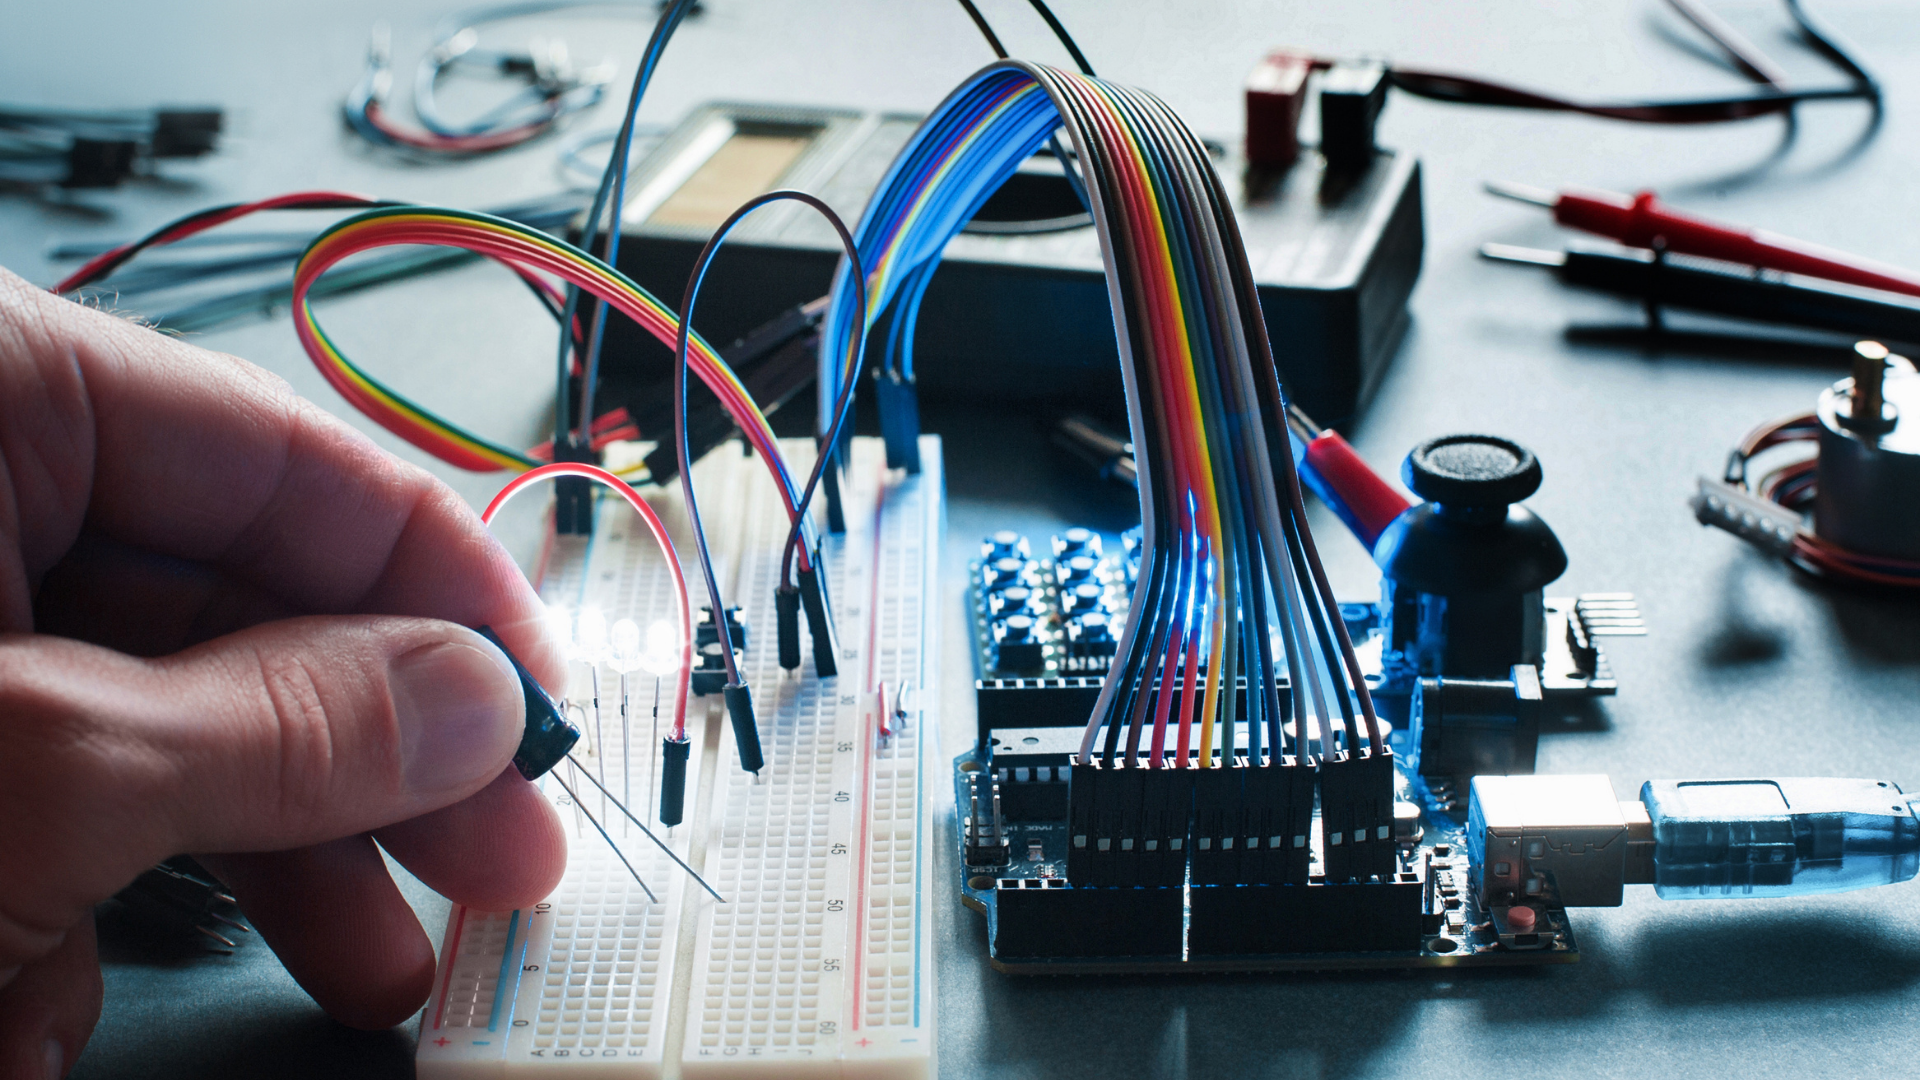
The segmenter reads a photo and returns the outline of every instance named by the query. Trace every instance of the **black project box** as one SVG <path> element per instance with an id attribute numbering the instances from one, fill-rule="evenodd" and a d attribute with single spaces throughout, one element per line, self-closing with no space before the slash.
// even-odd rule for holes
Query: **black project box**
<path id="1" fill-rule="evenodd" d="M 1311 152 L 1283 176 L 1250 180 L 1236 153 L 1216 148 L 1215 165 L 1232 194 L 1281 376 L 1292 399 L 1323 424 L 1352 418 L 1372 393 L 1407 327 L 1407 301 L 1422 263 L 1423 227 L 1419 164 L 1410 154 L 1376 150 L 1371 167 L 1354 174 L 1332 172 Z M 1031 158 L 952 243 L 922 306 L 913 359 L 920 394 L 933 399 L 1111 406 L 1121 400 L 1116 348 L 1098 238 L 1050 152 Z M 698 108 L 644 156 L 629 183 L 618 266 L 641 285 L 677 309 L 701 246 L 732 209 L 757 193 L 785 186 L 817 194 L 853 227 L 878 182 L 922 118 L 904 114 L 716 103 Z M 692 321 L 718 348 L 827 291 L 841 248 L 828 223 L 807 206 L 789 202 L 764 207 L 737 227 L 715 261 Z M 671 377 L 671 354 L 625 319 L 609 321 L 602 409 Z"/>

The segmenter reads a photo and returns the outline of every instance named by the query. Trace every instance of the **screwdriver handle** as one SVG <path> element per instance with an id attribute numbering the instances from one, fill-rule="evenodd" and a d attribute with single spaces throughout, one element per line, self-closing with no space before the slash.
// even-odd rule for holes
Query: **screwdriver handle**
<path id="1" fill-rule="evenodd" d="M 1920 297 L 1920 277 L 1898 268 L 1760 230 L 1752 230 L 1679 212 L 1662 204 L 1650 190 L 1631 197 L 1610 192 L 1566 191 L 1556 196 L 1552 208 L 1557 223 L 1615 239 L 1630 246 L 1644 248 L 1662 247 L 1671 252 L 1699 256 Z"/>

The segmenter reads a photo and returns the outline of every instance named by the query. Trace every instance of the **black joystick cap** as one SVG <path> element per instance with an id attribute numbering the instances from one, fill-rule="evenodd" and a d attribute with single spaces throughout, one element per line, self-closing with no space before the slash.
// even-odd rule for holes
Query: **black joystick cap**
<path id="1" fill-rule="evenodd" d="M 1431 439 L 1416 446 L 1403 464 L 1403 478 L 1410 488 L 1424 499 L 1438 504 L 1465 507 L 1498 507 L 1520 502 L 1535 492 L 1542 483 L 1542 469 L 1532 452 L 1508 439 L 1482 434 L 1458 434 Z"/>

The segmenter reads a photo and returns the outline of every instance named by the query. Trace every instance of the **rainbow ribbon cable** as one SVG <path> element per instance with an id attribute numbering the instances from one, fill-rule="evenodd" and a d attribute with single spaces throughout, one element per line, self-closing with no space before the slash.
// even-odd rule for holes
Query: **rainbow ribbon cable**
<path id="1" fill-rule="evenodd" d="M 1063 128 L 1083 176 L 1102 249 L 1140 477 L 1143 567 L 1112 667 L 1090 718 L 1074 768 L 1075 855 L 1085 843 L 1082 797 L 1122 771 L 1206 773 L 1245 765 L 1247 784 L 1280 784 L 1292 821 L 1272 843 L 1288 847 L 1286 880 L 1306 881 L 1308 831 L 1316 779 L 1323 796 L 1328 875 L 1390 872 L 1391 757 L 1308 529 L 1287 434 L 1285 407 L 1252 278 L 1230 203 L 1202 144 L 1159 99 L 1137 89 L 1037 64 L 1002 62 L 981 70 L 948 96 L 902 151 L 880 185 L 855 234 L 868 282 L 870 320 L 895 312 L 890 354 L 913 337 L 912 321 L 947 243 L 1025 159 Z M 838 343 L 854 318 L 849 266 L 843 259 L 820 340 Z M 840 390 L 839 350 L 822 345 L 819 390 L 824 407 Z"/>
<path id="2" fill-rule="evenodd" d="M 342 220 L 317 236 L 296 265 L 293 298 L 295 327 L 304 348 L 330 384 L 363 413 L 412 444 L 458 466 L 477 471 L 530 469 L 543 464 L 532 456 L 457 427 L 378 380 L 349 360 L 322 329 L 308 301 L 308 292 L 323 272 L 355 253 L 395 245 L 434 245 L 460 248 L 490 257 L 521 274 L 548 274 L 578 286 L 630 318 L 671 349 L 675 345 L 680 321 L 676 313 L 607 263 L 543 232 L 486 214 L 433 207 L 397 206 L 377 209 Z M 688 353 L 695 373 L 713 391 L 770 469 L 790 517 L 796 514 L 797 492 L 772 430 L 740 380 L 708 342 L 693 333 Z"/>

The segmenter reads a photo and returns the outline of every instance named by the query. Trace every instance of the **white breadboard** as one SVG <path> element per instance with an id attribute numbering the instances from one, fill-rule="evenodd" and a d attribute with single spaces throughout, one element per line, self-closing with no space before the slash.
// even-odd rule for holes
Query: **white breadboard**
<path id="1" fill-rule="evenodd" d="M 693 699 L 687 725 L 693 744 L 684 824 L 660 834 L 726 898 L 722 904 L 707 895 L 565 763 L 557 769 L 659 898 L 652 902 L 551 776 L 542 784 L 572 828 L 568 871 L 558 890 L 531 910 L 492 914 L 455 907 L 449 918 L 435 988 L 422 1019 L 417 1062 L 420 1077 L 929 1077 L 934 1069 L 930 786 L 947 782 L 934 726 L 938 566 L 944 502 L 939 442 L 925 437 L 919 476 L 887 471 L 879 440 L 855 439 L 846 495 L 847 533 L 827 539 L 826 556 L 842 659 L 833 679 L 815 676 L 810 645 L 795 675 L 778 667 L 773 594 L 787 524 L 764 465 L 723 447 L 694 471 L 724 598 L 742 607 L 750 630 L 741 674 L 752 688 L 766 764 L 757 780 L 743 771 L 719 695 Z M 591 541 L 556 541 L 541 590 L 549 604 L 578 611 L 588 604 L 645 627 L 673 612 L 664 560 L 637 518 L 615 500 L 603 500 Z M 569 711 L 586 733 L 574 755 L 652 827 L 657 815 L 652 675 L 629 675 L 631 710 L 623 738 L 619 675 L 601 667 L 597 724 L 588 667 L 576 662 Z M 651 498 L 679 546 L 697 605 L 706 602 L 676 489 Z M 907 716 L 888 737 L 877 730 L 882 697 L 890 714 L 904 701 Z M 782 444 L 801 478 L 812 457 L 810 442 Z M 662 724 L 671 713 L 671 689 L 662 688 Z"/>

